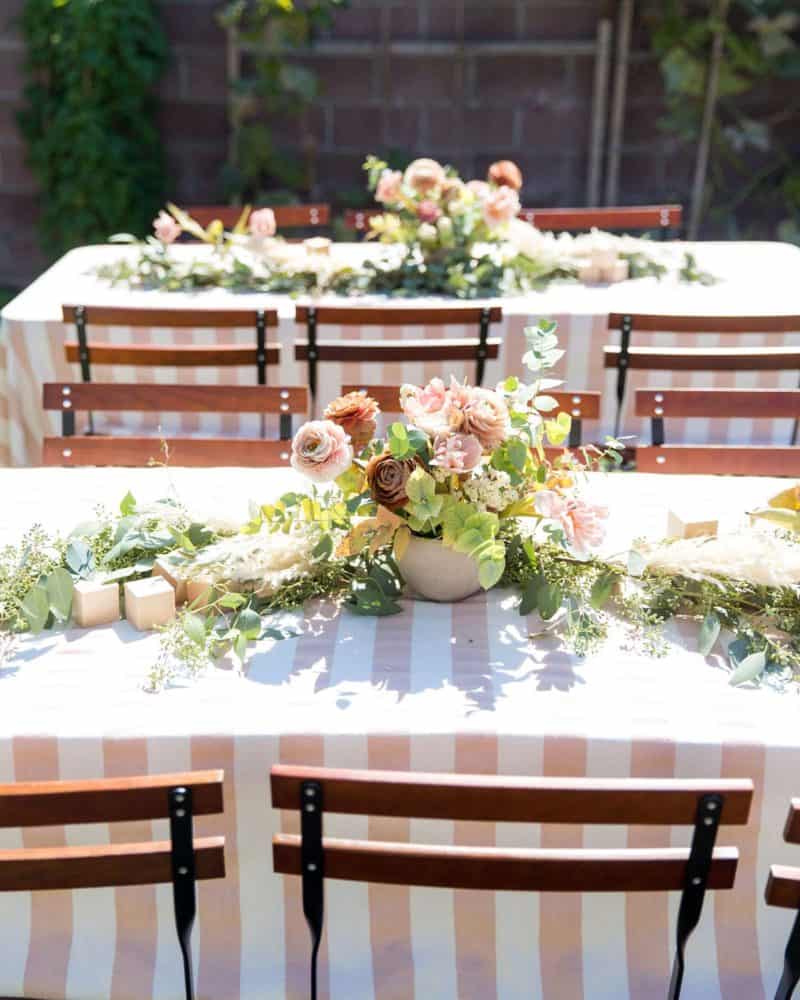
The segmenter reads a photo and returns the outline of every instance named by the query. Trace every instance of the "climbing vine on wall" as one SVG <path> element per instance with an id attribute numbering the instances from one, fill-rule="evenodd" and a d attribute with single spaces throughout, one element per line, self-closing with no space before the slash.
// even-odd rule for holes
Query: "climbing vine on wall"
<path id="1" fill-rule="evenodd" d="M 220 22 L 229 34 L 230 43 L 236 53 L 231 96 L 231 154 L 225 177 L 226 194 L 234 201 L 262 202 L 266 192 L 270 192 L 269 200 L 275 203 L 275 190 L 307 194 L 313 186 L 315 177 L 316 143 L 308 112 L 320 93 L 320 83 L 314 71 L 297 61 L 297 56 L 310 46 L 319 32 L 331 24 L 336 11 L 348 6 L 348 0 L 234 0 L 220 13 Z M 288 152 L 278 133 L 283 126 L 300 130 L 300 153 Z"/>
<path id="2" fill-rule="evenodd" d="M 41 234 L 44 251 L 50 258 L 77 244 L 104 242 L 110 233 L 122 230 L 144 234 L 163 197 L 164 174 L 161 144 L 157 127 L 154 89 L 166 61 L 166 44 L 153 0 L 26 0 L 19 23 L 26 46 L 24 105 L 18 120 L 27 145 L 28 162 L 41 190 Z"/>
<path id="3" fill-rule="evenodd" d="M 725 23 L 724 49 L 720 70 L 719 99 L 711 137 L 712 141 L 706 191 L 706 218 L 724 237 L 773 236 L 800 243 L 800 25 L 800 13 L 784 0 L 731 0 Z M 652 47 L 659 60 L 667 99 L 667 113 L 661 124 L 693 150 L 700 134 L 710 42 L 717 25 L 715 8 L 709 3 L 687 3 L 682 0 L 670 0 L 653 6 L 650 16 Z M 770 86 L 780 86 L 782 81 L 797 81 L 793 86 L 785 88 L 790 100 L 778 104 L 772 97 L 769 112 L 763 111 Z"/>

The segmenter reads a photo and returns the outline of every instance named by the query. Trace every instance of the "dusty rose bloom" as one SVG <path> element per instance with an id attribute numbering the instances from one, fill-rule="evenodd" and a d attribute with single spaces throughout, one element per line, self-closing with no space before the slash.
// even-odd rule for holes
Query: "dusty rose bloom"
<path id="1" fill-rule="evenodd" d="M 433 436 L 447 429 L 447 418 L 446 407 L 448 394 L 443 381 L 439 378 L 434 378 L 423 388 L 406 384 L 402 386 L 400 394 L 401 409 L 408 420 L 418 428 Z"/>
<path id="2" fill-rule="evenodd" d="M 482 454 L 482 447 L 480 441 L 472 435 L 456 434 L 438 435 L 434 443 L 434 457 L 430 463 L 452 473 L 460 474 L 470 471 L 479 464 Z"/>
<path id="3" fill-rule="evenodd" d="M 335 479 L 349 468 L 353 460 L 353 452 L 348 434 L 342 427 L 330 420 L 308 422 L 301 426 L 293 440 L 291 454 L 291 465 L 297 471 L 316 482 L 327 482 Z"/>
<path id="4" fill-rule="evenodd" d="M 181 227 L 173 217 L 162 209 L 153 221 L 153 227 L 156 237 L 164 244 L 171 244 L 177 239 L 181 232 Z"/>
<path id="5" fill-rule="evenodd" d="M 462 195 L 466 188 L 464 182 L 460 178 L 454 177 L 447 177 L 442 185 L 441 196 L 444 202 L 448 204 L 453 201 L 459 199 Z"/>
<path id="6" fill-rule="evenodd" d="M 474 435 L 480 442 L 485 451 L 491 452 L 505 441 L 510 431 L 510 419 L 507 405 L 500 395 L 491 390 L 460 385 L 456 384 L 451 387 L 449 395 L 449 414 L 451 427 L 461 433 Z"/>
<path id="7" fill-rule="evenodd" d="M 556 521 L 562 529 L 569 545 L 577 556 L 586 556 L 590 547 L 595 547 L 601 543 L 605 534 L 605 526 L 602 522 L 608 517 L 608 509 L 603 506 L 588 504 L 578 498 L 566 498 L 553 491 L 544 490 L 536 494 L 535 503 L 536 509 L 543 517 Z"/>
<path id="8" fill-rule="evenodd" d="M 400 460 L 394 458 L 389 450 L 372 457 L 366 465 L 366 476 L 371 495 L 377 504 L 392 510 L 402 507 L 408 500 L 406 485 L 408 479 L 417 464 L 416 460 L 412 458 Z"/>
<path id="9" fill-rule="evenodd" d="M 271 237 L 275 235 L 277 228 L 275 216 L 273 210 L 269 208 L 262 208 L 254 211 L 250 214 L 249 221 L 249 229 L 251 234 L 256 237 L 262 238 Z"/>
<path id="10" fill-rule="evenodd" d="M 404 180 L 407 186 L 419 194 L 427 194 L 443 186 L 446 180 L 446 175 L 443 167 L 437 161 L 426 158 L 422 158 L 413 161 L 406 169 L 404 176 Z"/>
<path id="11" fill-rule="evenodd" d="M 482 206 L 484 219 L 490 228 L 494 228 L 509 222 L 517 216 L 520 210 L 520 201 L 517 192 L 509 187 L 500 187 L 491 191 L 483 201 Z"/>
<path id="12" fill-rule="evenodd" d="M 505 186 L 517 191 L 521 189 L 523 181 L 522 175 L 520 169 L 513 161 L 507 160 L 494 162 L 489 168 L 488 173 L 488 181 L 500 187 Z"/>
<path id="13" fill-rule="evenodd" d="M 442 214 L 441 209 L 432 200 L 425 200 L 420 202 L 417 208 L 417 217 L 424 223 L 433 223 L 437 221 Z"/>
<path id="14" fill-rule="evenodd" d="M 400 198 L 403 176 L 400 171 L 393 171 L 386 169 L 382 173 L 378 181 L 375 192 L 375 199 L 380 202 L 385 203 L 390 203 L 395 202 Z"/>
<path id="15" fill-rule="evenodd" d="M 376 431 L 376 417 L 379 411 L 378 403 L 362 390 L 346 394 L 331 402 L 324 412 L 324 418 L 338 424 L 349 435 L 354 449 L 359 453 L 370 442 Z"/>

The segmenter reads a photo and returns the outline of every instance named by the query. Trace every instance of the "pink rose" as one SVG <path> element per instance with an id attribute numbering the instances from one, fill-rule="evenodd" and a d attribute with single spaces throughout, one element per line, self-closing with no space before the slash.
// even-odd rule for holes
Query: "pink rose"
<path id="1" fill-rule="evenodd" d="M 431 200 L 424 200 L 417 206 L 417 217 L 424 223 L 435 223 L 440 217 L 442 213 L 439 207 Z"/>
<path id="2" fill-rule="evenodd" d="M 444 168 L 435 160 L 424 158 L 413 161 L 406 169 L 404 176 L 404 182 L 411 189 L 419 194 L 427 194 L 438 188 L 442 187 L 446 179 Z"/>
<path id="3" fill-rule="evenodd" d="M 334 480 L 351 466 L 354 458 L 349 436 L 342 427 L 330 420 L 309 421 L 301 426 L 293 439 L 291 454 L 291 464 L 294 469 L 315 482 L 328 482 Z"/>
<path id="4" fill-rule="evenodd" d="M 165 245 L 173 243 L 181 233 L 181 228 L 177 221 L 165 211 L 161 210 L 157 218 L 153 220 L 153 227 L 156 237 Z"/>
<path id="5" fill-rule="evenodd" d="M 446 409 L 447 391 L 441 378 L 434 378 L 423 388 L 407 384 L 402 386 L 400 393 L 401 409 L 409 422 L 432 437 L 447 430 L 448 423 Z"/>
<path id="6" fill-rule="evenodd" d="M 590 547 L 595 547 L 601 543 L 605 534 L 605 526 L 602 522 L 608 517 L 608 509 L 603 506 L 588 504 L 578 498 L 566 498 L 553 491 L 545 490 L 536 494 L 535 502 L 536 510 L 545 518 L 556 521 L 563 530 L 567 541 L 574 553 L 580 557 L 586 556 Z"/>
<path id="7" fill-rule="evenodd" d="M 375 199 L 382 203 L 392 203 L 398 201 L 401 191 L 403 176 L 400 171 L 392 171 L 387 169 L 382 172 L 377 184 L 375 194 Z"/>
<path id="8" fill-rule="evenodd" d="M 512 220 L 518 215 L 521 207 L 518 192 L 511 187 L 503 186 L 490 191 L 482 204 L 484 220 L 490 228 L 495 228 Z"/>
<path id="9" fill-rule="evenodd" d="M 480 180 L 472 180 L 466 183 L 467 190 L 471 191 L 481 203 L 488 196 L 491 190 L 490 186 L 487 182 Z"/>
<path id="10" fill-rule="evenodd" d="M 480 441 L 472 435 L 466 434 L 448 434 L 437 436 L 434 442 L 434 457 L 431 461 L 431 465 L 436 465 L 450 473 L 461 474 L 474 469 L 480 462 L 482 454 L 482 447 Z"/>
<path id="11" fill-rule="evenodd" d="M 492 452 L 506 440 L 510 432 L 510 417 L 506 403 L 499 394 L 491 390 L 459 384 L 455 379 L 451 379 L 451 387 L 448 393 L 448 418 L 450 427 L 463 433 L 473 435 L 478 439 L 485 451 Z"/>
<path id="12" fill-rule="evenodd" d="M 277 229 L 275 215 L 272 209 L 268 208 L 261 208 L 252 212 L 249 217 L 249 229 L 252 236 L 259 238 L 265 238 L 274 236 Z"/>

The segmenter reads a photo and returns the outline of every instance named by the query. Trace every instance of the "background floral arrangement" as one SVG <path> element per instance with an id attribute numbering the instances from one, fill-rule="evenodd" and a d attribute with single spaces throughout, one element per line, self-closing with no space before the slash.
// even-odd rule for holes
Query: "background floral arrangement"
<path id="1" fill-rule="evenodd" d="M 679 265 L 669 244 L 659 246 L 648 240 L 596 232 L 580 235 L 543 233 L 519 218 L 522 174 L 512 161 L 499 161 L 490 167 L 486 180 L 463 181 L 453 169 L 430 159 L 415 159 L 403 173 L 389 170 L 386 162 L 369 155 L 364 165 L 370 190 L 386 211 L 371 219 L 370 237 L 386 245 L 386 254 L 357 266 L 336 260 L 335 255 L 309 252 L 303 246 L 289 245 L 277 235 L 273 210 L 245 206 L 235 227 L 227 232 L 219 219 L 204 227 L 171 202 L 153 222 L 154 235 L 141 242 L 129 234 L 115 234 L 110 241 L 133 244 L 139 253 L 99 267 L 96 274 L 112 283 L 168 290 L 191 290 L 217 286 L 241 290 L 281 292 L 293 294 L 331 292 L 344 295 L 379 293 L 397 296 L 439 294 L 469 299 L 519 293 L 544 286 L 554 280 L 575 280 L 586 273 L 586 263 L 600 248 L 605 256 L 624 264 L 625 274 L 633 278 L 651 275 L 661 278 L 672 268 L 681 281 L 709 283 L 715 279 L 700 269 L 691 254 L 685 253 Z M 209 254 L 177 254 L 170 248 L 184 232 L 210 247 Z"/>

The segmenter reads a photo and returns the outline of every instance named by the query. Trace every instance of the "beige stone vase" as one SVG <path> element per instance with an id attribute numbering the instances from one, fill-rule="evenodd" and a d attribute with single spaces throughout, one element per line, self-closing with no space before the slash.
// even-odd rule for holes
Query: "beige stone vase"
<path id="1" fill-rule="evenodd" d="M 398 559 L 398 566 L 411 592 L 410 596 L 439 602 L 455 602 L 465 599 L 481 589 L 477 563 L 466 555 L 444 546 L 440 539 L 428 539 L 412 536 L 402 557 Z"/>

